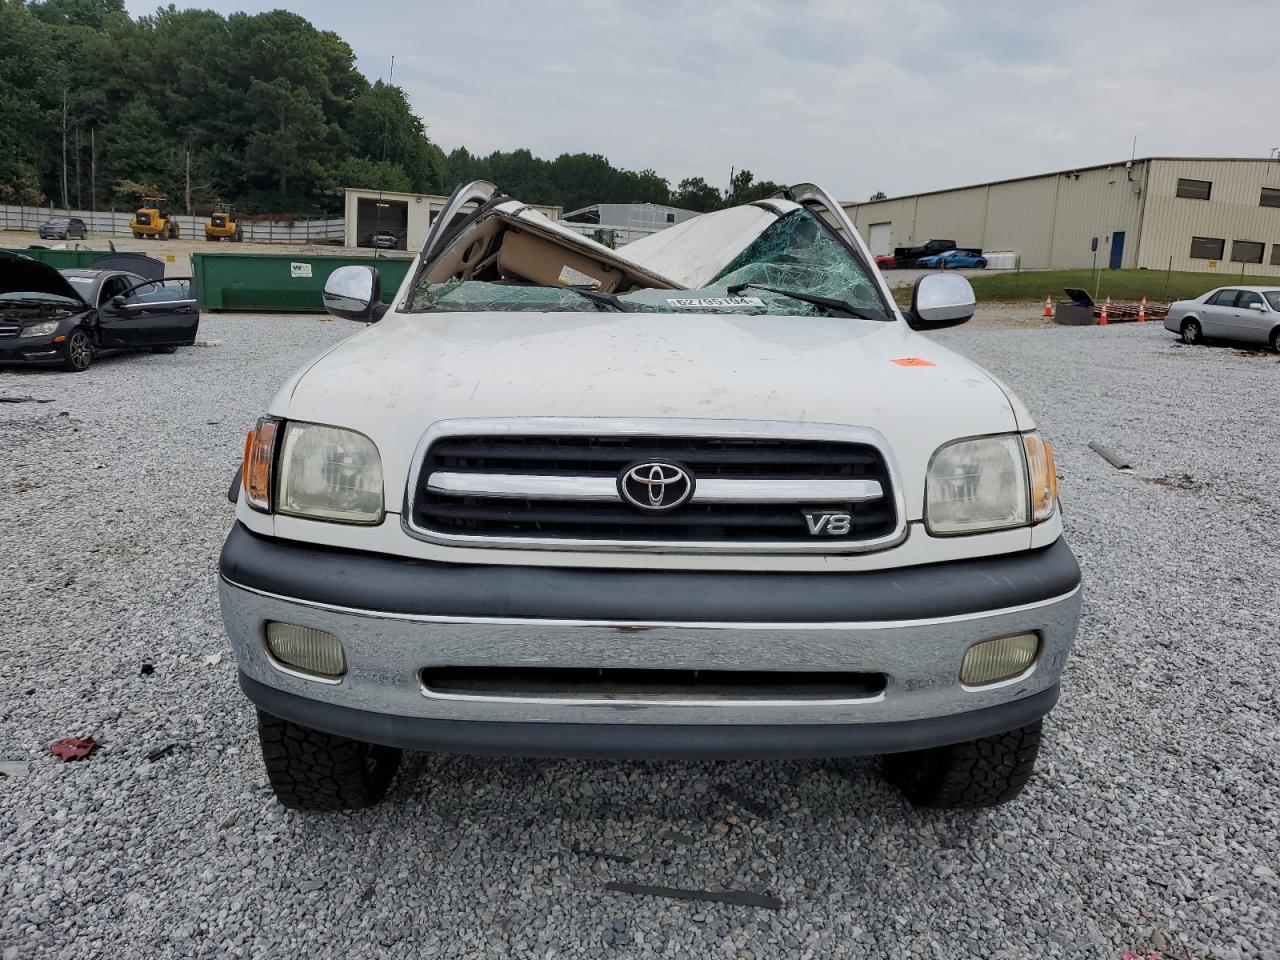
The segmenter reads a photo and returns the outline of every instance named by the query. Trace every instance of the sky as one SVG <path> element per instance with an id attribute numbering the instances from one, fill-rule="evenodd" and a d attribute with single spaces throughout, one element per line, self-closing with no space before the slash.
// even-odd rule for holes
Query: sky
<path id="1" fill-rule="evenodd" d="M 879 190 L 891 196 L 1128 159 L 1137 137 L 1137 156 L 1267 156 L 1280 142 L 1275 106 L 1273 9 L 1267 0 L 1196 1 L 986 0 L 470 0 L 466 4 L 395 0 L 203 0 L 178 4 L 229 12 L 289 8 L 348 41 L 365 76 L 385 79 L 395 55 L 395 75 L 437 145 L 480 153 L 524 147 L 548 159 L 564 152 L 598 152 L 623 169 L 653 168 L 672 183 L 696 175 L 723 189 L 733 167 L 782 183 L 815 181 L 843 200 L 860 200 Z M 151 12 L 157 4 L 127 0 L 133 15 Z"/>

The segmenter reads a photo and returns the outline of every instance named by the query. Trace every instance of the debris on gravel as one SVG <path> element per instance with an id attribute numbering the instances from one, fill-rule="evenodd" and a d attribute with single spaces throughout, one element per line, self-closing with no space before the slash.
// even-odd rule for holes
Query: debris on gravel
<path id="1" fill-rule="evenodd" d="M 76 761 L 88 758 L 94 752 L 98 745 L 94 738 L 64 738 L 55 742 L 50 749 L 52 755 L 65 762 Z"/>
<path id="2" fill-rule="evenodd" d="M 306 317 L 210 315 L 201 328 L 223 348 L 103 357 L 83 374 L 0 368 L 0 394 L 50 396 L 52 404 L 6 404 L 0 414 L 0 657 L 5 673 L 0 709 L 0 941 L 4 960 L 218 958 L 729 957 L 1118 958 L 1126 951 L 1181 960 L 1253 960 L 1280 955 L 1280 605 L 1274 600 L 1280 559 L 1280 425 L 1275 364 L 1225 347 L 1185 347 L 1156 325 L 1065 328 L 983 322 L 936 334 L 1016 389 L 1056 448 L 1067 534 L 1086 574 L 1084 620 L 1034 776 L 1020 799 L 991 811 L 914 810 L 881 778 L 876 760 L 706 763 L 517 760 L 409 754 L 384 803 L 357 813 L 299 815 L 279 806 L 265 781 L 253 711 L 240 692 L 216 605 L 217 554 L 233 515 L 225 496 L 248 429 L 293 368 L 360 328 Z M 71 729 L 109 744 L 87 763 L 56 763 L 48 745 Z M 1119 472 L 1087 448 L 1099 436 L 1123 451 L 1134 469 Z"/>

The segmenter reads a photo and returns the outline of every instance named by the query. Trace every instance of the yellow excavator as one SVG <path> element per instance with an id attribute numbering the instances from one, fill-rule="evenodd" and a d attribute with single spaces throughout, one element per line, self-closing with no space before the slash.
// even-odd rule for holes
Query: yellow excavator
<path id="1" fill-rule="evenodd" d="M 142 196 L 140 204 L 130 222 L 130 228 L 135 238 L 146 238 L 167 240 L 179 238 L 180 233 L 178 223 L 173 218 L 167 204 L 167 196 Z"/>
<path id="2" fill-rule="evenodd" d="M 228 240 L 232 242 L 243 242 L 243 232 L 242 227 L 236 215 L 234 205 L 223 201 L 216 201 L 213 206 L 213 211 L 205 222 L 204 231 L 206 241 L 215 241 Z"/>

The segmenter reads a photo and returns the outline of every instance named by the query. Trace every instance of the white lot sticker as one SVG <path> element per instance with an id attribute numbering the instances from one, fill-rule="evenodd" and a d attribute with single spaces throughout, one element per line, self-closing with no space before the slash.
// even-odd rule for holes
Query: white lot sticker
<path id="1" fill-rule="evenodd" d="M 312 278 L 312 265 L 309 263 L 291 262 L 290 267 L 290 272 L 291 278 Z"/>
<path id="2" fill-rule="evenodd" d="M 600 280 L 585 273 L 577 270 L 566 264 L 562 269 L 557 279 L 560 284 L 566 286 L 585 286 L 591 288 L 600 287 Z"/>
<path id="3" fill-rule="evenodd" d="M 666 302 L 673 307 L 683 309 L 727 308 L 732 307 L 765 307 L 764 303 L 760 298 L 752 297 L 711 297 L 709 298 L 667 298 Z"/>

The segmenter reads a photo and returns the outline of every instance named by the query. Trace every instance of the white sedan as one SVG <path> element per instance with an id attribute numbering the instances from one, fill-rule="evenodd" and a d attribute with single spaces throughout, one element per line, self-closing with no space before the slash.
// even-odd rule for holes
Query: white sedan
<path id="1" fill-rule="evenodd" d="M 1267 344 L 1274 350 L 1280 351 L 1280 287 L 1218 287 L 1195 299 L 1179 301 L 1172 304 L 1165 320 L 1166 329 L 1178 333 L 1186 344 L 1196 344 L 1208 339 L 1222 339 Z"/>

